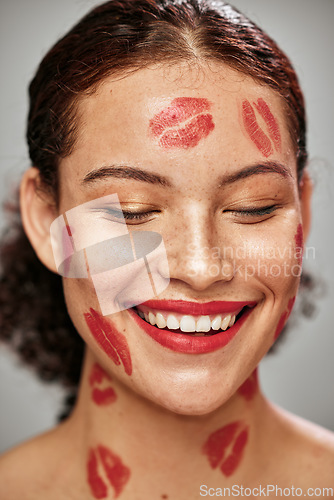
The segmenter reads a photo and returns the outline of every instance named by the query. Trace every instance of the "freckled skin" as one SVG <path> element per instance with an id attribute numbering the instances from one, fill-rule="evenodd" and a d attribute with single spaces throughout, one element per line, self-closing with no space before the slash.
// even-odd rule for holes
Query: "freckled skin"
<path id="1" fill-rule="evenodd" d="M 248 427 L 243 424 L 243 422 L 237 421 L 229 424 L 219 429 L 211 434 L 202 449 L 203 454 L 207 455 L 211 468 L 216 469 L 220 463 L 220 469 L 224 476 L 228 477 L 234 474 L 238 467 L 242 459 L 245 447 L 248 440 Z"/>

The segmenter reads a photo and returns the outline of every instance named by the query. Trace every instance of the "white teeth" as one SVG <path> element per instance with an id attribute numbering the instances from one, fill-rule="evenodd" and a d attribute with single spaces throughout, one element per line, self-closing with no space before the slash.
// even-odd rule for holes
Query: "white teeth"
<path id="1" fill-rule="evenodd" d="M 211 321 L 209 315 L 201 316 L 197 318 L 191 315 L 184 315 L 178 320 L 176 316 L 168 313 L 167 318 L 160 312 L 153 313 L 152 311 L 145 312 L 138 310 L 138 315 L 152 325 L 156 325 L 157 327 L 162 329 L 167 327 L 168 329 L 175 330 L 179 329 L 183 332 L 196 334 L 196 336 L 203 336 L 200 334 L 210 332 L 210 330 L 216 331 L 221 330 L 225 331 L 229 327 L 233 326 L 236 320 L 236 314 L 229 314 L 222 318 L 222 315 L 217 315 Z"/>
<path id="2" fill-rule="evenodd" d="M 229 327 L 233 326 L 235 322 L 236 316 L 234 315 L 233 314 L 229 323 Z"/>
<path id="3" fill-rule="evenodd" d="M 196 326 L 196 332 L 206 332 L 210 331 L 211 327 L 211 323 L 210 318 L 209 316 L 201 316 L 198 320 Z"/>
<path id="4" fill-rule="evenodd" d="M 219 315 L 215 317 L 211 323 L 211 328 L 214 330 L 219 330 L 221 327 L 221 315 L 220 317 Z"/>
<path id="5" fill-rule="evenodd" d="M 167 328 L 172 329 L 179 329 L 180 327 L 179 321 L 178 321 L 174 315 L 170 314 L 169 314 L 167 318 Z"/>
<path id="6" fill-rule="evenodd" d="M 192 316 L 188 315 L 182 317 L 180 323 L 180 327 L 181 331 L 186 332 L 194 332 L 196 328 L 196 324 L 195 320 Z"/>
<path id="7" fill-rule="evenodd" d="M 161 313 L 157 313 L 156 318 L 156 325 L 160 328 L 165 328 L 167 325 L 167 323 L 164 317 Z"/>
<path id="8" fill-rule="evenodd" d="M 231 315 L 226 315 L 228 316 L 225 316 L 221 323 L 221 329 L 225 331 L 229 325 L 229 324 L 231 320 Z"/>
<path id="9" fill-rule="evenodd" d="M 151 312 L 149 312 L 149 321 L 151 325 L 155 325 L 156 323 L 156 319 L 155 315 Z"/>

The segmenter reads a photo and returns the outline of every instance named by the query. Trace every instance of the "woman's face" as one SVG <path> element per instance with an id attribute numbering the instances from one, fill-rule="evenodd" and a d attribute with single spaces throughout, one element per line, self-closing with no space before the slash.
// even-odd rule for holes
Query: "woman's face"
<path id="1" fill-rule="evenodd" d="M 168 268 L 160 271 L 170 275 L 169 285 L 155 300 L 102 317 L 92 279 L 64 278 L 65 295 L 70 315 L 81 336 L 105 369 L 142 396 L 173 411 L 186 414 L 206 414 L 227 401 L 254 369 L 278 335 L 288 315 L 298 288 L 300 256 L 302 244 L 301 207 L 297 182 L 296 163 L 281 100 L 273 91 L 223 65 L 213 64 L 200 67 L 182 65 L 141 70 L 120 79 L 106 79 L 96 94 L 84 98 L 79 105 L 78 139 L 72 154 L 60 163 L 60 214 L 85 203 L 108 195 L 117 194 L 123 211 L 128 231 L 152 231 L 162 235 L 168 259 Z M 167 320 L 168 330 L 148 325 L 138 314 L 146 313 L 162 327 Z M 96 212 L 96 218 L 102 217 L 108 232 L 108 215 Z M 194 328 L 211 331 L 194 334 Z M 171 300 L 191 302 L 190 306 Z M 181 324 L 184 333 L 174 329 Z M 145 173 L 131 174 L 135 169 Z M 228 328 L 236 314 L 235 324 Z"/>

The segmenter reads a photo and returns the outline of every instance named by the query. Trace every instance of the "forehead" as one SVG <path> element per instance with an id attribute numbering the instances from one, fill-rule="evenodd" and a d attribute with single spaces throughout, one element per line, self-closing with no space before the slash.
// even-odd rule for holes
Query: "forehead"
<path id="1" fill-rule="evenodd" d="M 181 175 L 179 168 L 182 164 L 182 176 L 186 170 L 189 175 L 195 172 L 222 169 L 228 170 L 265 159 L 250 137 L 246 129 L 243 114 L 243 104 L 248 102 L 254 111 L 259 100 L 267 105 L 277 122 L 282 142 L 281 152 L 274 151 L 270 158 L 293 166 L 294 156 L 284 112 L 284 105 L 280 96 L 268 87 L 260 84 L 250 77 L 234 70 L 221 63 L 206 63 L 201 65 L 196 64 L 192 67 L 184 63 L 178 65 L 149 67 L 118 78 L 110 77 L 104 80 L 95 93 L 81 100 L 78 110 L 78 138 L 73 153 L 61 163 L 65 165 L 71 162 L 71 168 L 67 170 L 67 176 L 71 170 L 81 177 L 93 169 L 110 164 L 127 164 L 143 166 L 148 170 L 166 170 L 177 175 Z M 174 105 L 188 99 L 192 102 L 204 102 L 214 124 L 205 138 L 191 147 L 168 148 L 162 147 L 152 130 L 152 121 L 169 111 Z M 268 131 L 268 125 L 257 111 L 258 126 Z M 249 122 L 247 127 L 252 129 L 253 123 Z"/>

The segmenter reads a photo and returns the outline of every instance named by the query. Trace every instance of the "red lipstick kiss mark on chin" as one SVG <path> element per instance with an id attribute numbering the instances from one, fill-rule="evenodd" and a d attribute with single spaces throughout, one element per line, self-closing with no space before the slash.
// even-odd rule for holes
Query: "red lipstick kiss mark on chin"
<path id="1" fill-rule="evenodd" d="M 244 450 L 248 440 L 248 427 L 243 424 L 242 422 L 236 421 L 225 426 L 212 433 L 204 445 L 202 451 L 207 457 L 212 468 L 216 469 L 220 463 L 220 471 L 227 477 L 233 474 L 241 462 Z"/>
<path id="2" fill-rule="evenodd" d="M 289 300 L 286 311 L 282 314 L 277 326 L 274 337 L 275 341 L 279 336 L 283 329 L 292 311 L 296 298 L 295 296 Z"/>
<path id="3" fill-rule="evenodd" d="M 113 361 L 117 365 L 123 364 L 125 372 L 130 376 L 132 373 L 132 363 L 130 353 L 127 342 L 126 337 L 116 329 L 116 327 L 109 321 L 92 308 L 91 308 L 89 313 L 85 313 L 84 316 L 86 322 L 93 336 L 103 350 Z"/>
<path id="4" fill-rule="evenodd" d="M 195 146 L 204 138 L 208 136 L 215 126 L 212 115 L 208 112 L 211 106 L 209 100 L 202 98 L 181 97 L 173 100 L 169 106 L 154 116 L 150 121 L 149 126 L 151 134 L 155 137 L 159 139 L 159 145 L 165 149 L 174 148 L 182 148 L 187 149 Z"/>
<path id="5" fill-rule="evenodd" d="M 87 464 L 87 479 L 92 493 L 95 499 L 102 499 L 108 497 L 108 488 L 106 483 L 99 473 L 99 462 L 100 462 L 108 481 L 114 490 L 115 498 L 117 498 L 130 478 L 130 469 L 123 464 L 120 458 L 109 449 L 99 444 L 96 449 L 90 449 Z"/>
<path id="6" fill-rule="evenodd" d="M 257 102 L 253 104 L 266 123 L 270 139 L 258 124 L 254 109 L 248 100 L 244 100 L 242 104 L 242 113 L 244 126 L 250 138 L 258 149 L 265 157 L 269 157 L 274 152 L 271 141 L 272 141 L 277 152 L 281 150 L 281 137 L 278 124 L 267 103 L 260 97 Z"/>
<path id="7" fill-rule="evenodd" d="M 258 390 L 258 378 L 257 367 L 252 373 L 238 389 L 238 393 L 247 401 L 251 401 L 254 397 Z"/>
<path id="8" fill-rule="evenodd" d="M 117 398 L 116 394 L 112 387 L 109 384 L 112 378 L 101 368 L 99 364 L 95 363 L 92 368 L 89 380 L 90 385 L 92 389 L 91 395 L 93 402 L 99 406 L 109 405 L 114 402 Z M 103 383 L 104 379 L 108 382 L 108 386 L 103 388 L 97 386 Z"/>

